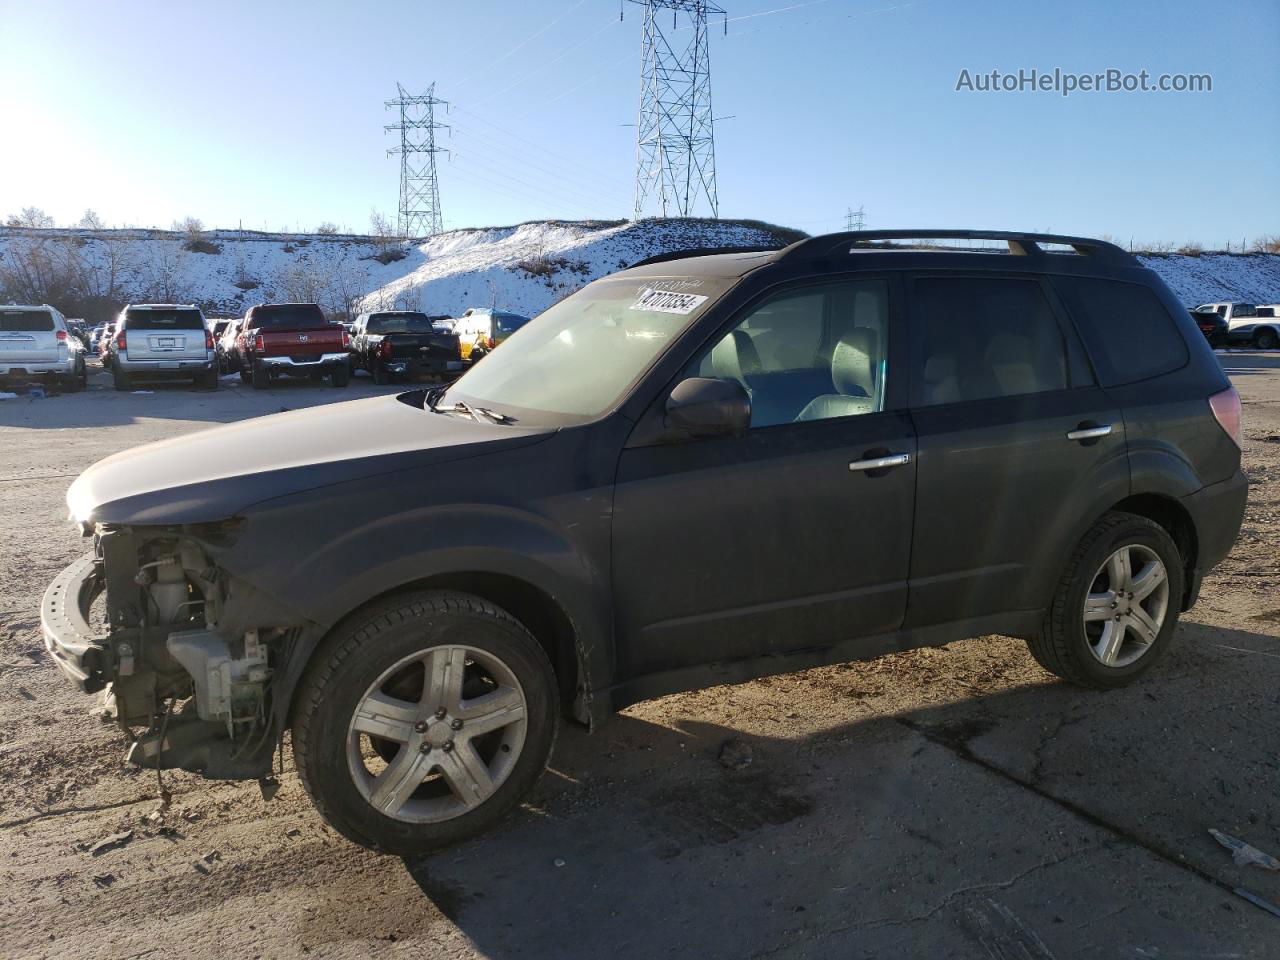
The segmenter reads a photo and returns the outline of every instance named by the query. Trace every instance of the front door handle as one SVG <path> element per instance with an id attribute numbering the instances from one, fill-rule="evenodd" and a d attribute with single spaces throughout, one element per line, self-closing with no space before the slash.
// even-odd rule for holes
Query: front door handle
<path id="1" fill-rule="evenodd" d="M 1067 433 L 1066 438 L 1070 441 L 1085 441 L 1098 439 L 1109 435 L 1113 428 L 1111 424 L 1081 424 L 1078 428 Z"/>
<path id="2" fill-rule="evenodd" d="M 867 471 L 880 470 L 909 464 L 911 460 L 911 453 L 898 453 L 850 462 L 849 467 L 850 471 Z"/>

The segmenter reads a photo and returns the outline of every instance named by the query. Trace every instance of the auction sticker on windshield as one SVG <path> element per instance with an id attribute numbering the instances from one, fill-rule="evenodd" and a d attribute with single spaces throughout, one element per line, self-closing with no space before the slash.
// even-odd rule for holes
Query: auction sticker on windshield
<path id="1" fill-rule="evenodd" d="M 645 288 L 637 300 L 629 309 L 682 315 L 690 314 L 709 298 L 703 295 L 690 294 Z"/>

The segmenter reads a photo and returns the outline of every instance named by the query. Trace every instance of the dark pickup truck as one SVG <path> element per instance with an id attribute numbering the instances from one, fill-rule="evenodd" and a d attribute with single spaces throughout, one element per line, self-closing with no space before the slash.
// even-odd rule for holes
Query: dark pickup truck
<path id="1" fill-rule="evenodd" d="M 287 303 L 283 304 L 261 304 L 250 308 L 237 338 L 236 350 L 240 359 L 240 377 L 256 389 L 268 388 L 273 378 L 284 376 L 320 378 L 328 376 L 333 387 L 347 387 L 351 370 L 348 357 L 349 336 L 341 324 L 327 321 L 318 304 Z"/>
<path id="2" fill-rule="evenodd" d="M 464 367 L 457 335 L 439 328 L 434 318 L 417 311 L 381 311 L 358 316 L 352 331 L 350 348 L 352 368 L 368 370 L 377 384 L 384 384 L 399 376 L 416 377 L 421 375 L 446 376 L 459 374 Z"/>

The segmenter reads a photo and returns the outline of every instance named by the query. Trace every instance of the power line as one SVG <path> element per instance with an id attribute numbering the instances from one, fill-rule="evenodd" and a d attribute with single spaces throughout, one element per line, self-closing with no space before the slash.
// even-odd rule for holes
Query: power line
<path id="1" fill-rule="evenodd" d="M 448 104 L 434 97 L 434 82 L 425 95 L 409 95 L 403 86 L 397 82 L 398 98 L 385 101 L 385 108 L 398 107 L 401 122 L 384 126 L 384 130 L 400 132 L 400 145 L 389 149 L 388 155 L 399 155 L 401 162 L 397 231 L 401 237 L 431 236 L 441 232 L 443 226 L 435 154 L 445 151 L 435 145 L 435 130 L 448 128 L 434 121 L 434 109 L 437 104 Z"/>
<path id="2" fill-rule="evenodd" d="M 643 5 L 640 108 L 637 129 L 637 161 L 635 193 L 635 219 L 640 219 L 653 207 L 661 217 L 693 215 L 696 206 L 704 199 L 714 219 L 718 214 L 707 17 L 711 14 L 728 16 L 724 10 L 707 0 L 630 0 Z M 686 48 L 677 49 L 671 45 L 683 13 L 694 33 Z M 671 10 L 671 30 L 664 29 L 665 18 L 658 15 Z"/>

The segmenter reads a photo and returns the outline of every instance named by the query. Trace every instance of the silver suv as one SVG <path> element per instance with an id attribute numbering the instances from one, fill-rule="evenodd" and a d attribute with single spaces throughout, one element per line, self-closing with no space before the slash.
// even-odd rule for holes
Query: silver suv
<path id="1" fill-rule="evenodd" d="M 112 370 L 116 390 L 130 390 L 134 379 L 190 379 L 197 385 L 206 389 L 216 389 L 218 382 L 215 347 L 201 310 L 193 305 L 159 304 L 137 304 L 127 306 L 121 313 L 116 330 L 108 347 L 106 365 Z"/>
<path id="2" fill-rule="evenodd" d="M 81 389 L 87 382 L 84 348 L 77 338 L 70 336 L 64 316 L 54 307 L 47 305 L 0 305 L 0 380 L 41 377 L 55 379 L 67 392 Z"/>

